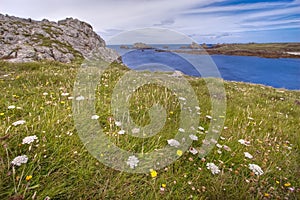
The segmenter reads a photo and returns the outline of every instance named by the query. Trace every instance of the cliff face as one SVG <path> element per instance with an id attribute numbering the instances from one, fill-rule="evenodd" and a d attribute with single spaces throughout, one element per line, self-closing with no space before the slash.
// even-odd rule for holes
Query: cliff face
<path id="1" fill-rule="evenodd" d="M 80 21 L 77 19 L 69 18 L 56 22 L 51 22 L 47 20 L 37 21 L 29 19 L 24 19 L 16 17 L 0 14 L 0 59 L 2 59 L 13 62 L 26 62 L 42 60 L 52 60 L 66 63 L 74 61 L 84 58 L 100 57 L 109 62 L 118 59 L 118 54 L 114 51 L 106 47 L 105 41 L 98 35 L 94 32 L 92 26 L 85 22 Z"/>

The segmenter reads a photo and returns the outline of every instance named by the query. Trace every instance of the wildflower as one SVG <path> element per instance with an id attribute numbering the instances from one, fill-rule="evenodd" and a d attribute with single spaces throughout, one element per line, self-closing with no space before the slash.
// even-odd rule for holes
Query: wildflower
<path id="1" fill-rule="evenodd" d="M 217 166 L 213 163 L 208 163 L 206 164 L 207 168 L 207 169 L 211 170 L 212 174 L 216 174 L 220 173 L 220 171 L 218 167 L 219 166 Z"/>
<path id="2" fill-rule="evenodd" d="M 189 136 L 191 140 L 197 141 L 198 139 L 199 138 L 195 135 L 191 134 Z"/>
<path id="3" fill-rule="evenodd" d="M 125 134 L 125 130 L 122 130 L 118 131 L 118 134 L 122 135 Z"/>
<path id="4" fill-rule="evenodd" d="M 128 163 L 126 164 L 130 166 L 130 168 L 134 169 L 136 166 L 137 168 L 137 166 L 139 162 L 138 158 L 135 156 L 129 156 L 129 157 L 126 163 Z"/>
<path id="5" fill-rule="evenodd" d="M 200 107 L 199 106 L 195 106 L 195 109 L 199 111 L 200 109 Z"/>
<path id="6" fill-rule="evenodd" d="M 166 184 L 162 184 L 161 187 L 166 188 Z"/>
<path id="7" fill-rule="evenodd" d="M 23 139 L 22 144 L 30 144 L 36 140 L 38 139 L 36 135 L 32 135 L 34 136 L 28 136 Z"/>
<path id="8" fill-rule="evenodd" d="M 14 126 L 22 125 L 23 124 L 27 121 L 24 120 L 21 120 L 17 121 L 11 124 Z"/>
<path id="9" fill-rule="evenodd" d="M 217 145 L 216 143 L 217 148 L 222 148 L 222 145 L 217 143 Z"/>
<path id="10" fill-rule="evenodd" d="M 133 128 L 132 131 L 133 134 L 138 134 L 140 131 L 140 129 L 138 128 Z"/>
<path id="11" fill-rule="evenodd" d="M 48 94 L 49 93 L 45 92 L 44 91 L 43 96 L 47 96 Z"/>
<path id="12" fill-rule="evenodd" d="M 182 150 L 177 150 L 176 154 L 179 156 L 182 156 L 183 153 Z"/>
<path id="13" fill-rule="evenodd" d="M 184 132 L 186 131 L 182 128 L 179 128 L 178 131 L 180 132 Z"/>
<path id="14" fill-rule="evenodd" d="M 204 131 L 205 130 L 204 127 L 200 126 L 197 128 L 201 131 Z"/>
<path id="15" fill-rule="evenodd" d="M 30 175 L 28 176 L 26 176 L 26 181 L 30 181 L 32 178 L 32 176 Z"/>
<path id="16" fill-rule="evenodd" d="M 260 167 L 261 166 L 259 166 L 255 164 L 249 164 L 249 169 L 253 171 L 256 175 L 263 175 L 263 173 L 264 173 Z"/>
<path id="17" fill-rule="evenodd" d="M 13 105 L 10 105 L 9 107 L 8 105 L 8 109 L 13 109 L 17 108 Z"/>
<path id="18" fill-rule="evenodd" d="M 71 96 L 67 98 L 69 99 L 67 100 L 71 100 L 75 98 Z"/>
<path id="19" fill-rule="evenodd" d="M 77 96 L 75 99 L 75 100 L 80 101 L 81 101 L 85 99 L 84 97 L 80 95 L 81 96 Z"/>
<path id="20" fill-rule="evenodd" d="M 223 145 L 223 149 L 227 151 L 231 151 L 231 148 L 226 145 Z"/>
<path id="21" fill-rule="evenodd" d="M 28 159 L 29 158 L 25 155 L 21 155 L 23 156 L 17 156 L 16 158 L 12 159 L 14 160 L 10 163 L 17 166 L 21 166 L 21 164 L 23 164 L 27 163 Z"/>
<path id="22" fill-rule="evenodd" d="M 100 117 L 98 115 L 94 115 L 90 117 L 92 118 L 90 119 L 96 120 Z"/>
<path id="23" fill-rule="evenodd" d="M 198 153 L 198 152 L 195 148 L 191 147 L 190 146 L 189 152 L 193 154 L 194 155 Z"/>
<path id="24" fill-rule="evenodd" d="M 291 185 L 291 183 L 288 182 L 283 185 L 286 187 L 292 186 Z"/>
<path id="25" fill-rule="evenodd" d="M 244 152 L 245 157 L 250 159 L 254 158 L 253 157 L 250 153 L 246 152 Z"/>
<path id="26" fill-rule="evenodd" d="M 270 197 L 270 194 L 266 193 L 264 193 L 265 198 L 266 197 Z"/>
<path id="27" fill-rule="evenodd" d="M 238 140 L 239 143 L 243 145 L 248 146 L 250 145 L 250 142 L 243 139 Z"/>
<path id="28" fill-rule="evenodd" d="M 208 119 L 212 119 L 212 116 L 208 115 L 206 115 L 207 120 Z"/>
<path id="29" fill-rule="evenodd" d="M 177 140 L 173 139 L 169 139 L 171 140 L 167 140 L 168 144 L 173 147 L 177 147 L 181 145 L 180 144 Z"/>
<path id="30" fill-rule="evenodd" d="M 150 170 L 150 174 L 152 178 L 158 177 L 157 176 L 157 172 L 155 170 L 151 169 Z"/>
<path id="31" fill-rule="evenodd" d="M 69 93 L 61 93 L 61 96 L 69 96 Z"/>
<path id="32" fill-rule="evenodd" d="M 0 113 L 0 116 L 4 116 L 6 114 L 4 113 Z"/>
<path id="33" fill-rule="evenodd" d="M 123 124 L 119 121 L 115 121 L 115 125 L 119 127 Z"/>
<path id="34" fill-rule="evenodd" d="M 177 99 L 184 101 L 186 101 L 186 98 L 182 97 L 180 97 Z"/>

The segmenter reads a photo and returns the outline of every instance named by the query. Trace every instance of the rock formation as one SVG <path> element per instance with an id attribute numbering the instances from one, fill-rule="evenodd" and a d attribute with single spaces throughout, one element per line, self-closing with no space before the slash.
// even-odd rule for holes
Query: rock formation
<path id="1" fill-rule="evenodd" d="M 68 63 L 85 58 L 100 57 L 109 62 L 116 60 L 118 58 L 118 54 L 114 50 L 107 48 L 104 40 L 94 32 L 92 26 L 85 22 L 80 21 L 77 19 L 69 18 L 56 22 L 52 22 L 48 20 L 37 21 L 30 19 L 24 19 L 12 16 L 4 15 L 0 14 L 0 58 L 12 62 L 26 62 L 42 60 L 50 60 Z"/>

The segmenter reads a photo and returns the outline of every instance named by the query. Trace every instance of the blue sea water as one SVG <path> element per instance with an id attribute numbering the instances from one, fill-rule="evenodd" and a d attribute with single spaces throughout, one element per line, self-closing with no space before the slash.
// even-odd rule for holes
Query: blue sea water
<path id="1" fill-rule="evenodd" d="M 278 88 L 284 88 L 292 90 L 300 90 L 300 59 L 284 58 L 275 59 L 273 58 L 264 58 L 252 56 L 240 56 L 218 55 L 210 55 L 177 54 L 169 52 L 158 52 L 153 49 L 145 50 L 126 50 L 114 47 L 122 56 L 122 60 L 129 68 L 137 70 L 150 69 L 157 71 L 169 71 L 178 70 L 188 75 L 205 77 L 204 73 L 199 72 L 189 61 L 199 62 L 199 66 L 209 66 L 209 62 L 213 62 L 219 71 L 221 76 L 224 80 L 237 81 L 261 84 Z M 167 49 L 178 49 L 181 45 L 169 45 Z"/>

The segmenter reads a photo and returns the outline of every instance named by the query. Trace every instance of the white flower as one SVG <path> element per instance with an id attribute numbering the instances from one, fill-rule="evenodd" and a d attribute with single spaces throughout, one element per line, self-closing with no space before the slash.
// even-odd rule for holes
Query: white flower
<path id="1" fill-rule="evenodd" d="M 35 142 L 33 141 L 38 139 L 36 135 L 32 135 L 34 136 L 28 136 L 23 139 L 22 144 L 29 144 L 33 142 Z"/>
<path id="2" fill-rule="evenodd" d="M 199 111 L 200 109 L 200 107 L 199 106 L 195 106 L 195 109 Z"/>
<path id="3" fill-rule="evenodd" d="M 21 164 L 23 164 L 27 163 L 28 159 L 29 158 L 25 155 L 21 155 L 23 156 L 17 156 L 16 158 L 12 159 L 14 160 L 10 163 L 17 166 L 21 166 Z"/>
<path id="4" fill-rule="evenodd" d="M 24 120 L 21 120 L 17 121 L 11 124 L 14 126 L 22 125 L 23 124 L 27 122 Z"/>
<path id="5" fill-rule="evenodd" d="M 119 127 L 123 124 L 119 121 L 115 121 L 115 125 Z"/>
<path id="6" fill-rule="evenodd" d="M 168 144 L 173 147 L 177 147 L 181 145 L 180 144 L 177 140 L 173 139 L 169 139 L 171 140 L 167 140 Z"/>
<path id="7" fill-rule="evenodd" d="M 70 96 L 69 95 L 68 100 L 70 100 L 74 99 L 74 97 Z"/>
<path id="8" fill-rule="evenodd" d="M 134 169 L 136 166 L 137 168 L 137 166 L 139 162 L 138 158 L 135 156 L 129 156 L 129 157 L 126 163 L 128 163 L 126 164 L 130 166 L 130 168 Z"/>
<path id="9" fill-rule="evenodd" d="M 255 164 L 249 164 L 249 169 L 253 171 L 256 175 L 263 175 L 263 173 L 264 173 L 260 167 L 261 166 L 259 166 Z"/>
<path id="10" fill-rule="evenodd" d="M 125 134 L 125 130 L 122 130 L 118 131 L 118 134 L 122 135 Z"/>
<path id="11" fill-rule="evenodd" d="M 184 101 L 186 101 L 186 98 L 182 97 L 180 97 L 177 99 Z"/>
<path id="12" fill-rule="evenodd" d="M 8 109 L 15 109 L 15 106 L 14 105 L 10 105 L 9 107 L 8 105 Z"/>
<path id="13" fill-rule="evenodd" d="M 191 134 L 189 136 L 191 140 L 197 141 L 198 139 L 199 138 L 195 135 Z"/>
<path id="14" fill-rule="evenodd" d="M 227 151 L 231 151 L 231 148 L 226 145 L 223 145 L 223 149 Z"/>
<path id="15" fill-rule="evenodd" d="M 195 148 L 191 147 L 190 146 L 189 152 L 193 154 L 194 155 L 198 153 L 198 152 Z"/>
<path id="16" fill-rule="evenodd" d="M 45 92 L 44 91 L 43 96 L 47 96 L 48 94 L 49 93 Z"/>
<path id="17" fill-rule="evenodd" d="M 245 157 L 250 159 L 254 158 L 253 157 L 250 153 L 246 152 L 244 152 Z"/>
<path id="18" fill-rule="evenodd" d="M 179 128 L 178 131 L 180 132 L 184 132 L 186 131 L 182 128 Z"/>
<path id="19" fill-rule="evenodd" d="M 81 96 L 77 96 L 75 99 L 75 100 L 80 101 L 81 101 L 85 99 L 84 97 L 80 95 Z"/>
<path id="20" fill-rule="evenodd" d="M 218 167 L 219 166 L 217 166 L 213 163 L 208 163 L 206 164 L 207 168 L 207 169 L 211 170 L 212 175 L 213 174 L 217 174 L 221 172 L 220 171 Z"/>
<path id="21" fill-rule="evenodd" d="M 69 96 L 69 93 L 62 93 L 61 96 Z"/>
<path id="22" fill-rule="evenodd" d="M 91 119 L 95 120 L 99 119 L 99 116 L 98 115 L 94 115 L 90 117 L 92 118 Z"/>
<path id="23" fill-rule="evenodd" d="M 239 143 L 243 145 L 248 146 L 250 145 L 250 142 L 243 139 L 238 140 Z"/>
<path id="24" fill-rule="evenodd" d="M 205 127 L 200 126 L 197 128 L 202 131 L 206 130 L 203 128 Z"/>
<path id="25" fill-rule="evenodd" d="M 133 128 L 132 131 L 133 134 L 138 134 L 140 131 L 140 129 L 138 128 Z"/>
<path id="26" fill-rule="evenodd" d="M 221 145 L 217 143 L 217 145 L 216 143 L 217 148 L 222 148 L 222 145 Z"/>
<path id="27" fill-rule="evenodd" d="M 208 119 L 212 119 L 212 116 L 208 115 L 206 115 L 207 120 Z"/>

